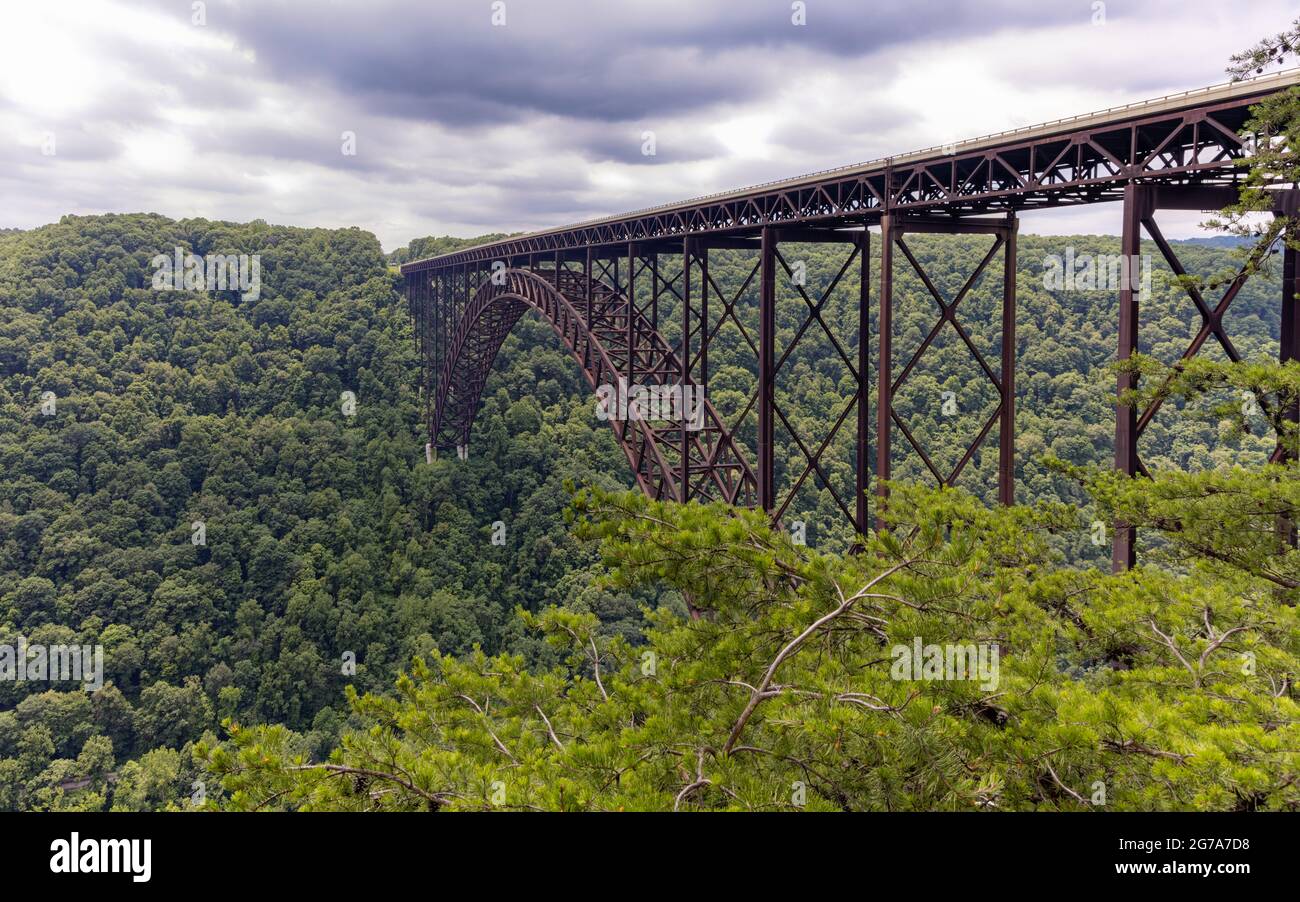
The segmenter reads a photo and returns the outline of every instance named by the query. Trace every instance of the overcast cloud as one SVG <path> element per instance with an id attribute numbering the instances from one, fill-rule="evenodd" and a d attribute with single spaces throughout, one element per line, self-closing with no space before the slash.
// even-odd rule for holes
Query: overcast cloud
<path id="1" fill-rule="evenodd" d="M 505 25 L 493 25 L 493 0 L 207 1 L 199 25 L 193 0 L 45 0 L 31 4 L 5 1 L 0 15 L 0 226 L 34 227 L 68 213 L 130 212 L 370 229 L 389 250 L 418 236 L 541 228 L 883 156 L 1220 82 L 1228 55 L 1282 29 L 1295 15 L 1295 4 L 1271 0 L 1148 0 L 1105 3 L 1104 24 L 1096 24 L 1093 0 L 984 0 L 977 2 L 806 0 L 806 25 L 796 26 L 787 0 L 504 0 Z M 1099 206 L 1025 215 L 1023 229 L 1041 233 L 1115 232 L 1118 211 Z M 1165 227 L 1176 238 L 1195 233 L 1194 215 Z M 641 153 L 645 131 L 655 135 L 655 156 Z M 342 153 L 344 132 L 355 134 L 355 156 Z"/>

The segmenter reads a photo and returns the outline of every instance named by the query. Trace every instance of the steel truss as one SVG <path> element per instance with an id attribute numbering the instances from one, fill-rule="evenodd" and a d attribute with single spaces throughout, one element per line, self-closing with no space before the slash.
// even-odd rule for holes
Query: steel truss
<path id="1" fill-rule="evenodd" d="M 1124 187 L 1121 254 L 1133 268 L 1139 258 L 1144 230 L 1176 276 L 1187 277 L 1187 270 L 1157 224 L 1156 215 L 1159 210 L 1211 210 L 1223 208 L 1238 199 L 1237 189 L 1205 186 L 1155 186 L 1130 183 Z M 1281 235 L 1270 245 L 1256 248 L 1228 284 L 1212 308 L 1192 279 L 1181 283 L 1200 316 L 1202 324 L 1175 366 L 1198 355 L 1209 338 L 1213 337 L 1231 362 L 1242 360 L 1222 321 L 1241 289 L 1266 255 L 1283 239 Z M 1151 476 L 1139 455 L 1139 441 L 1164 401 L 1158 396 L 1142 410 L 1121 402 L 1124 393 L 1137 387 L 1136 374 L 1122 371 L 1117 378 L 1115 445 L 1115 468 L 1129 476 Z M 1296 321 L 1297 272 L 1295 250 L 1284 245 L 1282 323 L 1279 359 L 1283 362 L 1296 359 L 1300 336 Z M 1123 281 L 1119 294 L 1119 320 L 1117 360 L 1126 361 L 1139 352 L 1140 316 L 1140 292 L 1129 278 Z M 1119 522 L 1112 543 L 1112 565 L 1116 572 L 1129 568 L 1136 563 L 1135 529 Z M 1294 218 L 1300 206 L 1300 190 L 1275 191 L 1273 215 Z M 1283 451 L 1280 445 L 1271 458 L 1275 461 L 1282 460 Z"/>
<path id="2" fill-rule="evenodd" d="M 875 223 L 887 212 L 939 210 L 959 216 L 1122 199 L 1123 186 L 1133 180 L 1164 184 L 1234 184 L 1241 172 L 1233 163 L 1249 154 L 1248 145 L 1238 133 L 1249 117 L 1249 107 L 1264 97 L 1300 82 L 1300 74 L 1291 72 L 1240 83 L 1229 90 L 1215 89 L 1188 93 L 1184 100 L 1134 105 L 1131 111 L 1075 119 L 818 174 L 602 220 L 513 238 L 405 265 L 404 272 L 596 246 L 617 247 L 633 242 L 711 234 L 756 234 L 763 226 L 809 224 L 827 226 Z"/>
<path id="3" fill-rule="evenodd" d="M 759 504 L 780 522 L 809 477 L 822 486 L 859 534 L 867 531 L 867 492 L 869 480 L 868 435 L 869 418 L 868 397 L 870 234 L 866 229 L 849 231 L 803 228 L 765 228 L 760 235 L 760 251 L 756 270 L 760 275 L 758 384 L 746 410 L 757 407 Z M 840 410 L 819 442 L 802 434 L 775 399 L 778 376 L 815 322 L 856 384 L 858 390 Z M 846 243 L 851 251 L 815 301 L 778 247 L 783 243 Z M 856 265 L 858 279 L 856 352 L 851 354 L 822 315 L 828 300 Z M 855 498 L 846 500 L 834 485 L 822 464 L 826 453 L 852 414 L 856 420 Z M 801 324 L 777 357 L 775 319 L 778 281 L 791 286 L 806 308 Z M 788 490 L 782 496 L 775 485 L 776 429 L 778 421 L 798 451 Z M 734 316 L 735 297 L 725 309 Z"/>
<path id="4" fill-rule="evenodd" d="M 876 493 L 881 497 L 891 470 L 892 436 L 895 426 L 938 483 L 951 486 L 998 425 L 997 495 L 1001 504 L 1015 501 L 1016 213 L 1022 209 L 1123 200 L 1122 254 L 1135 261 L 1144 229 L 1176 274 L 1184 273 L 1176 253 L 1155 224 L 1159 209 L 1216 210 L 1235 198 L 1250 145 L 1238 134 L 1257 101 L 1300 80 L 1292 73 L 990 138 L 502 241 L 402 265 L 416 340 L 423 362 L 422 386 L 431 454 L 454 448 L 463 456 L 490 367 L 506 335 L 525 311 L 534 310 L 556 330 L 592 388 L 615 383 L 688 386 L 705 392 L 705 424 L 699 431 L 642 421 L 610 421 L 641 489 L 654 498 L 724 502 L 763 509 L 780 521 L 807 480 L 823 486 L 860 534 L 868 528 L 870 389 L 870 226 L 882 229 L 876 348 Z M 896 413 L 893 400 L 946 324 L 955 330 L 997 392 L 998 404 L 953 469 L 941 470 Z M 855 380 L 857 389 L 819 442 L 800 435 L 775 397 L 783 367 L 815 322 Z M 779 244 L 830 241 L 848 245 L 849 257 L 828 288 L 815 298 L 796 286 L 807 311 L 793 341 L 777 356 L 775 322 L 778 282 L 792 272 Z M 734 324 L 757 363 L 756 389 L 733 423 L 724 423 L 708 400 L 711 343 L 726 324 Z M 944 298 L 907 244 L 907 234 L 992 234 L 993 245 L 955 297 Z M 939 305 L 939 318 L 915 354 L 895 373 L 893 354 L 894 275 L 900 254 Z M 996 370 L 977 349 L 958 316 L 958 308 L 1000 252 L 1002 257 L 1001 359 Z M 1249 273 L 1245 268 L 1212 307 L 1195 287 L 1187 292 L 1203 323 L 1182 359 L 1193 357 L 1211 337 L 1238 359 L 1222 319 Z M 1116 400 L 1115 468 L 1132 476 L 1143 473 L 1137 442 L 1160 406 L 1136 411 Z M 1289 246 L 1284 252 L 1281 360 L 1295 360 L 1300 352 L 1300 263 Z M 855 495 L 851 503 L 836 492 L 823 465 L 825 451 L 852 416 L 856 425 Z M 836 336 L 820 314 L 831 294 L 856 267 L 859 310 L 856 336 Z M 709 271 L 709 252 L 718 249 L 753 251 L 755 263 L 738 291 L 724 291 Z M 1138 294 L 1129 283 L 1119 292 L 1119 360 L 1138 351 Z M 788 490 L 778 494 L 775 480 L 778 424 L 790 435 L 795 449 Z M 1117 571 L 1135 563 L 1133 529 L 1117 523 L 1112 560 Z M 758 285 L 758 335 L 746 328 L 736 310 L 756 280 Z M 734 437 L 752 412 L 758 436 L 753 467 Z M 1277 191 L 1277 215 L 1295 216 L 1300 191 Z M 1120 395 L 1135 383 L 1127 372 L 1117 380 Z"/>
<path id="5" fill-rule="evenodd" d="M 877 363 L 877 495 L 885 498 L 891 472 L 892 432 L 895 425 L 941 486 L 952 486 L 986 438 L 995 423 L 999 425 L 998 499 L 1002 504 L 1014 504 L 1014 470 L 1016 259 L 1017 219 L 1011 214 L 1001 221 L 951 220 L 889 216 L 882 221 L 881 286 L 879 316 L 879 355 Z M 893 398 L 946 324 L 953 328 L 998 393 L 998 405 L 955 466 L 947 473 L 941 472 L 894 408 Z M 946 301 L 904 239 L 909 234 L 992 234 L 996 239 L 957 294 Z M 896 250 L 900 252 L 939 306 L 940 316 L 897 377 L 893 376 L 893 271 Z M 1003 257 L 1001 339 L 1001 364 L 995 373 L 956 315 L 956 311 L 1000 250 Z"/>
<path id="6" fill-rule="evenodd" d="M 624 295 L 589 270 L 577 274 L 562 264 L 558 269 L 498 269 L 496 276 L 472 277 L 464 284 L 477 285 L 448 338 L 432 403 L 431 437 L 434 450 L 467 449 L 470 430 L 492 364 L 506 336 L 525 312 L 535 310 L 550 324 L 580 366 L 591 388 L 643 385 L 696 387 L 684 378 L 679 356 L 668 347 L 642 310 L 629 301 L 635 288 Z M 642 490 L 653 498 L 683 501 L 694 498 L 752 507 L 755 494 L 755 477 L 707 398 L 702 396 L 698 427 L 678 419 L 659 423 L 613 414 L 609 421 Z"/>

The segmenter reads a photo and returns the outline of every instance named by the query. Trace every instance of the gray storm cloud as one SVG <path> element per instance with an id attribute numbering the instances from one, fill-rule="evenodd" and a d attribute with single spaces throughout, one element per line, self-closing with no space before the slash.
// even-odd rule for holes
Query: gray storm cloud
<path id="1" fill-rule="evenodd" d="M 0 226 L 30 227 L 68 213 L 149 210 L 174 215 L 368 228 L 390 248 L 419 235 L 535 228 L 834 166 L 1220 80 L 1227 55 L 1290 21 L 1288 4 L 1269 0 L 1227 10 L 1215 0 L 1108 2 L 1099 25 L 1094 3 L 805 0 L 802 26 L 788 0 L 619 2 L 504 0 L 505 25 L 494 25 L 492 1 L 383 0 L 340 4 L 208 0 L 199 26 L 191 2 L 97 3 L 57 0 L 41 5 L 5 4 L 0 13 L 0 130 L 11 137 L 0 149 Z M 1152 46 L 1189 46 L 1197 53 L 1151 53 Z M 53 156 L 40 149 L 47 133 L 58 139 Z M 645 154 L 645 133 L 654 133 L 655 154 Z"/>

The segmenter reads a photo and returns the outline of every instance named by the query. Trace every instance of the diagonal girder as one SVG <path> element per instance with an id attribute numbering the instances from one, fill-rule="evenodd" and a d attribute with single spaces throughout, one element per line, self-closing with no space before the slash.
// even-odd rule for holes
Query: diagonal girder
<path id="1" fill-rule="evenodd" d="M 885 241 L 900 251 L 939 308 L 940 315 L 896 378 L 892 373 L 892 347 L 887 344 L 879 376 L 881 383 L 880 432 L 886 436 L 876 470 L 887 475 L 889 447 L 887 425 L 895 425 L 940 485 L 953 486 L 995 425 L 1000 424 L 998 491 L 1003 504 L 1014 501 L 1014 409 L 1015 219 L 999 222 L 964 221 L 960 224 L 933 220 L 901 220 L 889 224 Z M 893 407 L 893 400 L 946 324 L 952 327 L 996 392 L 999 401 L 949 473 L 942 471 Z M 950 232 L 993 234 L 993 242 L 950 302 L 945 298 L 905 240 L 907 232 L 937 233 Z M 958 306 L 965 300 L 1001 250 L 1004 258 L 1003 277 L 1002 372 L 995 372 L 956 315 Z M 886 298 L 881 303 L 892 303 L 892 255 L 888 255 L 891 271 L 887 279 L 882 275 Z M 892 321 L 892 315 L 885 315 L 885 322 Z M 891 325 L 882 324 L 882 332 Z"/>
<path id="2" fill-rule="evenodd" d="M 619 385 L 631 373 L 653 385 L 682 386 L 680 361 L 651 327 L 643 312 L 606 282 L 592 278 L 592 295 L 587 298 L 587 276 L 561 266 L 557 269 L 530 270 L 508 269 L 476 291 L 454 329 L 440 373 L 431 435 L 436 448 L 468 445 L 469 433 L 491 365 L 506 335 L 525 312 L 537 311 L 552 327 L 577 362 L 592 388 Z M 707 399 L 702 399 L 699 429 L 676 423 L 664 426 L 639 418 L 609 419 L 639 486 L 649 497 L 682 501 L 693 497 L 747 506 L 753 504 L 754 475 Z M 630 334 L 640 343 L 635 348 L 619 342 Z M 589 302 L 594 314 L 589 322 L 584 315 Z M 683 449 L 689 465 L 681 466 Z M 682 482 L 683 468 L 690 483 Z"/>
<path id="3" fill-rule="evenodd" d="M 771 253 L 807 309 L 807 314 L 773 365 L 773 380 L 777 378 L 813 324 L 817 324 L 837 354 L 855 383 L 861 388 L 865 375 L 854 362 L 822 315 L 827 304 L 854 264 L 859 263 L 864 281 L 867 274 L 867 261 L 864 252 L 868 245 L 865 231 L 844 233 L 794 234 L 790 239 L 797 243 L 800 238 L 851 243 L 851 250 L 814 302 L 802 282 L 794 279 L 795 272 L 775 242 Z M 860 531 L 865 531 L 865 512 L 851 511 L 822 465 L 822 459 L 850 416 L 864 401 L 861 389 L 842 408 L 814 450 L 773 399 L 773 411 L 802 457 L 801 468 L 794 473 L 792 483 L 782 498 L 774 499 L 774 519 L 779 521 L 790 507 L 809 476 L 815 474 L 833 502 Z M 860 480 L 861 485 L 854 488 L 865 490 L 865 480 Z M 866 341 L 866 335 L 859 335 L 859 341 Z"/>

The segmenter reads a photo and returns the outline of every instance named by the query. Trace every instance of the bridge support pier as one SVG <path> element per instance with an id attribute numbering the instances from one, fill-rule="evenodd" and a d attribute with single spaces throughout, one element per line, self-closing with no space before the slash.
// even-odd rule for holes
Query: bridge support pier
<path id="1" fill-rule="evenodd" d="M 1187 276 L 1185 267 L 1155 221 L 1159 210 L 1217 210 L 1236 202 L 1240 192 L 1233 186 L 1192 186 L 1145 185 L 1129 182 L 1124 189 L 1121 241 L 1124 277 L 1120 287 L 1117 361 L 1126 361 L 1140 350 L 1140 297 L 1144 277 L 1141 244 L 1144 230 L 1175 275 Z M 1183 287 L 1203 320 L 1200 328 L 1179 360 L 1179 364 L 1196 356 L 1209 338 L 1214 337 L 1230 361 L 1242 360 L 1222 320 L 1246 281 L 1276 244 L 1257 248 L 1229 283 L 1212 309 L 1198 286 L 1189 283 Z M 1114 468 L 1127 476 L 1150 475 L 1138 452 L 1139 440 L 1164 402 L 1157 398 L 1140 411 L 1121 400 L 1125 392 L 1137 388 L 1136 374 L 1122 371 L 1117 380 Z M 1295 359 L 1300 347 L 1300 328 L 1296 324 L 1295 293 L 1300 284 L 1297 274 L 1295 252 L 1287 248 L 1284 254 L 1280 360 Z M 1136 531 L 1130 524 L 1115 523 L 1112 545 L 1112 570 L 1117 573 L 1136 565 Z M 1294 217 L 1300 205 L 1300 189 L 1274 191 L 1274 216 Z M 1273 454 L 1273 460 L 1281 460 L 1281 447 Z"/>
<path id="2" fill-rule="evenodd" d="M 764 227 L 761 232 L 759 320 L 757 467 L 756 471 L 759 507 L 770 514 L 775 509 L 774 465 L 774 442 L 775 362 L 776 244 L 774 227 Z"/>
<path id="3" fill-rule="evenodd" d="M 684 400 L 686 386 L 693 384 L 691 347 L 692 343 L 691 277 L 693 257 L 697 254 L 690 236 L 682 239 L 682 286 L 680 294 L 681 336 L 678 351 L 680 357 L 681 379 Z M 689 433 L 683 428 L 681 435 L 681 446 L 680 457 L 682 494 L 684 502 L 692 500 Z M 707 343 L 707 310 L 695 320 L 700 334 L 702 354 L 706 353 Z M 701 303 L 707 298 L 707 263 L 708 249 L 704 246 L 701 261 L 704 267 L 701 288 Z M 706 395 L 708 390 L 702 383 L 699 390 Z M 697 404 L 704 402 L 702 398 L 695 400 Z"/>
<path id="4" fill-rule="evenodd" d="M 710 274 L 710 250 L 726 250 L 759 251 L 761 256 L 761 243 L 745 238 L 709 235 L 683 238 L 683 259 L 682 284 L 680 293 L 671 286 L 677 279 L 661 279 L 664 291 L 675 295 L 681 304 L 681 337 L 674 347 L 674 353 L 680 356 L 685 380 L 697 386 L 704 399 L 708 399 L 710 378 L 709 353 L 711 344 L 729 318 L 736 324 L 757 359 L 759 350 L 737 318 L 735 311 L 746 291 L 761 268 L 761 259 L 755 263 L 749 276 L 730 299 Z M 730 429 L 737 429 L 748 414 L 747 409 L 737 422 L 729 424 Z M 711 311 L 710 302 L 715 297 L 719 300 L 718 310 Z M 697 283 L 699 288 L 697 301 L 694 287 Z M 755 488 L 754 504 L 757 502 L 757 485 Z M 692 470 L 697 479 L 703 474 Z M 688 499 L 697 494 L 693 488 Z M 757 390 L 750 403 L 757 399 Z"/>
<path id="5" fill-rule="evenodd" d="M 781 522 L 809 477 L 820 483 L 859 534 L 867 532 L 867 492 L 869 484 L 869 453 L 866 446 L 869 421 L 868 395 L 870 236 L 866 229 L 840 230 L 827 228 L 767 226 L 760 233 L 758 273 L 759 281 L 758 387 L 753 400 L 757 407 L 758 425 L 756 475 L 760 508 L 768 512 L 774 521 Z M 777 403 L 777 378 L 798 344 L 814 323 L 820 326 L 857 388 L 852 397 L 821 437 L 803 435 Z M 850 246 L 842 266 L 816 298 L 807 291 L 807 266 L 802 260 L 792 263 L 781 253 L 780 244 L 830 243 Z M 851 354 L 822 315 L 827 302 L 857 262 L 858 292 L 857 354 Z M 856 447 L 854 461 L 854 501 L 846 499 L 847 486 L 836 487 L 822 461 L 840 430 L 846 426 L 852 413 L 856 413 Z M 776 346 L 776 307 L 778 300 L 778 279 L 788 280 L 788 287 L 801 298 L 808 311 L 789 343 L 778 354 Z M 802 459 L 793 456 L 787 471 L 789 489 L 778 491 L 776 483 L 776 429 L 778 421 Z M 732 307 L 723 296 L 724 313 Z"/>
<path id="6" fill-rule="evenodd" d="M 1281 363 L 1300 360 L 1300 255 L 1290 244 L 1300 240 L 1300 230 L 1292 225 L 1284 234 L 1282 299 L 1279 357 Z M 1294 516 L 1282 516 L 1278 522 L 1278 538 L 1281 546 L 1297 547 L 1297 531 Z M 1300 197 L 1300 191 L 1290 191 L 1286 200 L 1287 209 L 1283 212 L 1294 224 Z M 1283 412 L 1286 420 L 1292 423 L 1300 422 L 1300 401 Z M 1280 445 L 1273 458 L 1280 462 L 1291 460 L 1293 452 Z"/>
<path id="7" fill-rule="evenodd" d="M 869 515 L 867 494 L 870 486 L 870 456 L 869 449 L 870 403 L 869 352 L 870 340 L 870 275 L 871 233 L 864 227 L 859 234 L 858 245 L 859 262 L 858 331 L 856 419 L 857 443 L 855 460 L 855 528 L 861 536 L 868 532 Z"/>
<path id="8" fill-rule="evenodd" d="M 895 425 L 941 486 L 952 486 L 984 442 L 996 422 L 999 427 L 998 501 L 1003 504 L 1014 504 L 1015 448 L 1016 273 L 1018 220 L 1012 212 L 1000 220 L 922 218 L 889 213 L 882 216 L 881 283 L 878 320 L 876 494 L 882 502 L 887 496 L 885 481 L 891 478 L 892 454 L 892 435 Z M 998 405 L 954 468 L 946 474 L 941 472 L 894 409 L 894 397 L 946 323 L 951 324 L 998 393 Z M 989 234 L 995 237 L 992 245 L 952 301 L 946 301 L 906 242 L 906 234 Z M 897 377 L 893 377 L 893 319 L 894 265 L 896 252 L 902 254 L 940 307 L 940 317 Z M 1000 372 L 995 372 L 981 354 L 957 318 L 955 312 L 1000 250 L 1003 258 Z M 885 524 L 877 517 L 877 529 Z"/>

